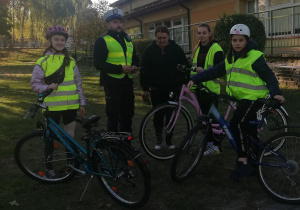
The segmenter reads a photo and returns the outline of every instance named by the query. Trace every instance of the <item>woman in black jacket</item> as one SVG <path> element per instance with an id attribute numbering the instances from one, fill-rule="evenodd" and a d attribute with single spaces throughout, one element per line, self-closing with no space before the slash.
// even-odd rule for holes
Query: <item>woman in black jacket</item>
<path id="1" fill-rule="evenodd" d="M 169 92 L 179 93 L 182 83 L 181 85 L 178 81 L 179 72 L 177 68 L 178 64 L 189 66 L 188 61 L 181 47 L 171 40 L 169 40 L 169 31 L 167 27 L 163 26 L 158 26 L 155 31 L 155 39 L 152 44 L 147 47 L 143 55 L 141 64 L 142 68 L 140 72 L 140 83 L 143 89 L 142 98 L 147 99 L 149 92 L 153 107 L 171 100 L 169 96 Z M 162 137 L 162 128 L 164 123 L 163 120 L 167 113 L 158 113 L 154 120 L 156 120 L 154 124 L 156 133 L 157 141 L 155 147 L 156 151 L 161 149 Z M 175 147 L 171 142 L 172 134 L 168 134 L 166 137 L 166 143 L 169 149 L 175 149 Z"/>

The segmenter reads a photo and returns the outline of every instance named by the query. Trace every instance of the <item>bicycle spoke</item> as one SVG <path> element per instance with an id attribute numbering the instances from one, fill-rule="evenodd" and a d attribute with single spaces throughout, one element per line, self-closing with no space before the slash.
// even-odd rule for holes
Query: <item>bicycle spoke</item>
<path id="1" fill-rule="evenodd" d="M 283 202 L 290 203 L 300 203 L 300 172 L 299 168 L 300 160 L 300 156 L 299 152 L 300 146 L 300 135 L 292 133 L 284 133 L 275 136 L 268 140 L 267 144 L 269 149 L 277 148 L 278 143 L 284 141 L 284 143 L 281 147 L 277 149 L 276 153 L 277 153 L 284 157 L 286 161 L 283 161 L 274 154 L 270 152 L 266 151 L 262 151 L 260 155 L 260 162 L 262 162 L 274 166 L 259 166 L 259 175 L 260 181 L 262 185 L 274 198 Z"/>

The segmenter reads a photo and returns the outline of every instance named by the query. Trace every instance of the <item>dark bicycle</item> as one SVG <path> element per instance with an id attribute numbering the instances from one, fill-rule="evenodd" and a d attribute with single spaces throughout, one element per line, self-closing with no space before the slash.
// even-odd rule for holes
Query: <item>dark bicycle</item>
<path id="1" fill-rule="evenodd" d="M 38 103 L 33 105 L 28 113 L 32 118 L 36 115 L 38 119 L 37 125 L 38 129 L 20 139 L 15 146 L 14 156 L 17 164 L 24 173 L 31 178 L 44 183 L 60 183 L 65 182 L 73 178 L 76 173 L 83 174 L 90 174 L 91 178 L 87 184 L 87 187 L 93 177 L 97 177 L 99 181 L 110 196 L 118 203 L 126 207 L 139 207 L 144 205 L 149 198 L 151 189 L 150 176 L 145 162 L 142 158 L 140 152 L 132 147 L 127 142 L 133 137 L 128 133 L 115 133 L 99 132 L 95 128 L 100 118 L 99 116 L 93 116 L 86 120 L 79 118 L 76 119 L 86 131 L 82 138 L 86 145 L 85 149 L 75 140 L 68 135 L 64 130 L 49 117 L 48 108 L 43 105 L 44 98 L 50 93 L 44 93 L 39 96 Z M 45 173 L 46 167 L 50 165 L 56 175 L 52 177 Z M 81 199 L 84 194 L 85 190 L 82 194 Z"/>

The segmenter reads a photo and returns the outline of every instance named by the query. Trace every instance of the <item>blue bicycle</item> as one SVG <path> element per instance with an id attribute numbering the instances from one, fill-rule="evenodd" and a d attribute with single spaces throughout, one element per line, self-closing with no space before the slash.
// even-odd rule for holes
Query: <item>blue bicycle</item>
<path id="1" fill-rule="evenodd" d="M 249 135 L 248 158 L 256 168 L 259 181 L 263 188 L 276 200 L 291 204 L 300 204 L 300 173 L 299 169 L 300 157 L 300 133 L 285 132 L 274 135 L 266 141 L 262 142 L 256 137 Z M 208 114 L 199 116 L 199 120 L 196 126 L 192 129 L 181 143 L 175 154 L 171 167 L 171 176 L 174 181 L 178 182 L 187 178 L 196 167 L 199 162 L 203 157 L 203 154 L 206 148 L 208 131 L 210 130 L 213 122 L 217 121 L 225 132 L 228 139 L 234 149 L 237 150 L 236 142 L 231 132 L 229 123 L 223 118 L 213 103 Z M 279 102 L 273 99 L 259 99 L 257 100 L 269 107 L 277 108 L 279 106 Z M 227 95 L 216 95 L 217 98 L 230 101 L 235 99 Z M 280 129 L 294 127 L 298 127 L 300 126 L 284 125 L 276 125 L 273 129 Z M 251 124 L 261 126 L 264 120 L 264 115 L 261 120 L 249 122 Z"/>
<path id="2" fill-rule="evenodd" d="M 48 108 L 43 105 L 44 98 L 50 93 L 45 93 L 39 95 L 38 102 L 32 106 L 26 117 L 31 113 L 31 117 L 37 116 L 38 120 L 37 125 L 38 129 L 20 139 L 15 146 L 14 156 L 17 164 L 22 171 L 28 176 L 33 179 L 45 183 L 60 183 L 65 182 L 73 178 L 77 173 L 82 174 L 90 174 L 91 178 L 87 184 L 81 196 L 81 200 L 89 183 L 93 177 L 97 177 L 99 181 L 110 196 L 118 203 L 126 207 L 139 207 L 144 205 L 149 198 L 151 189 L 150 176 L 145 162 L 142 158 L 140 152 L 132 147 L 127 142 L 133 137 L 128 133 L 115 133 L 99 132 L 95 128 L 100 117 L 94 116 L 86 120 L 79 118 L 76 119 L 86 131 L 82 138 L 86 145 L 84 149 L 77 141 L 72 138 L 56 123 L 49 117 Z M 51 167 L 53 176 L 45 171 Z"/>

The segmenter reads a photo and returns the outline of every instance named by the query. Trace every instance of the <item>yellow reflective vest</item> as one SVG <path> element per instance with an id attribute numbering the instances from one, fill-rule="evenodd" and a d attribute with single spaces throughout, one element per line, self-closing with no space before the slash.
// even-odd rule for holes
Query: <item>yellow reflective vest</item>
<path id="1" fill-rule="evenodd" d="M 65 77 L 63 82 L 59 85 L 57 90 L 55 90 L 49 95 L 45 98 L 44 103 L 49 109 L 49 111 L 60 111 L 74 109 L 79 109 L 79 97 L 74 79 L 74 68 L 76 64 L 73 58 L 71 58 L 70 65 L 65 68 Z M 49 76 L 59 69 L 63 62 L 65 55 L 48 55 L 43 57 L 42 57 L 37 60 L 37 65 L 41 66 L 45 73 L 45 77 Z"/>
<path id="2" fill-rule="evenodd" d="M 210 47 L 205 59 L 204 71 L 214 66 L 214 57 L 215 53 L 220 51 L 223 52 L 222 48 L 217 43 L 213 43 L 211 47 Z M 220 79 L 219 78 L 205 82 L 203 82 L 203 86 L 204 85 L 211 90 L 210 91 L 220 94 Z M 196 51 L 194 56 L 192 65 L 193 67 L 197 67 L 197 58 L 200 50 L 200 46 L 199 46 Z M 197 72 L 191 72 L 191 77 L 193 74 L 197 74 Z M 193 89 L 191 90 L 196 89 L 196 85 L 190 88 Z"/>
<path id="3" fill-rule="evenodd" d="M 227 59 L 225 59 L 226 74 L 227 80 L 226 90 L 228 94 L 240 99 L 256 100 L 259 98 L 266 98 L 266 96 L 269 92 L 265 83 L 252 68 L 252 64 L 260 57 L 264 54 L 260 51 L 254 50 L 250 50 L 246 58 L 240 58 L 230 64 L 229 64 Z M 234 56 L 231 60 L 234 61 Z"/>
<path id="4" fill-rule="evenodd" d="M 109 63 L 117 65 L 126 65 L 131 66 L 132 60 L 133 49 L 133 45 L 132 42 L 127 42 L 125 38 L 124 40 L 126 45 L 127 50 L 125 55 L 122 46 L 112 37 L 108 35 L 106 35 L 102 37 L 105 41 L 107 46 L 108 52 L 108 56 L 106 62 Z M 110 76 L 117 79 L 122 79 L 126 74 L 122 72 L 121 74 L 107 74 Z M 132 79 L 132 74 L 128 74 L 128 77 Z"/>

